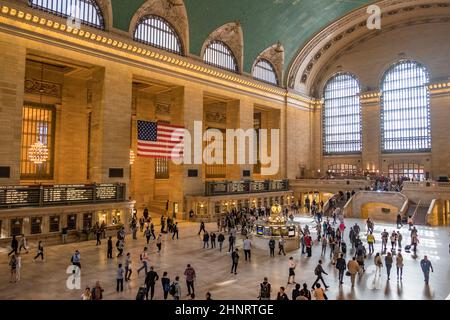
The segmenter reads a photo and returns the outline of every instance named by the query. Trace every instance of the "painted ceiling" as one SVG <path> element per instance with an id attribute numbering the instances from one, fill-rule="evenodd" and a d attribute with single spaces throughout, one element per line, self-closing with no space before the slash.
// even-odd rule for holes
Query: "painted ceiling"
<path id="1" fill-rule="evenodd" d="M 205 40 L 211 32 L 226 23 L 234 21 L 240 21 L 244 37 L 244 71 L 250 73 L 253 62 L 264 49 L 280 41 L 285 49 L 285 67 L 286 69 L 299 49 L 311 38 L 329 24 L 349 12 L 373 1 L 369 0 L 184 0 L 189 20 L 190 54 L 199 55 L 203 44 Z M 115 28 L 128 31 L 130 22 L 134 14 L 146 0 L 111 0 L 113 8 L 113 24 Z"/>

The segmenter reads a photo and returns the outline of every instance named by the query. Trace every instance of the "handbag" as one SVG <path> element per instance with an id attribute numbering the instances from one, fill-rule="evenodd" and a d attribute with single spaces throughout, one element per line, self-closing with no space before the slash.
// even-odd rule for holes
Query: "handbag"
<path id="1" fill-rule="evenodd" d="M 345 274 L 347 276 L 351 276 L 351 274 L 348 270 Z"/>

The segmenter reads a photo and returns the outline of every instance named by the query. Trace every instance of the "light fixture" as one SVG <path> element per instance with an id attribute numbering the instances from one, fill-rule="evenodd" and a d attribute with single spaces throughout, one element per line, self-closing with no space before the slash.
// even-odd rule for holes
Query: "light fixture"
<path id="1" fill-rule="evenodd" d="M 37 141 L 37 142 L 30 146 L 29 150 L 28 151 L 28 159 L 36 165 L 40 165 L 48 160 L 48 149 L 46 145 L 39 141 Z"/>
<path id="2" fill-rule="evenodd" d="M 136 156 L 135 155 L 134 151 L 130 149 L 129 157 L 130 159 L 130 165 L 133 165 L 135 161 Z"/>

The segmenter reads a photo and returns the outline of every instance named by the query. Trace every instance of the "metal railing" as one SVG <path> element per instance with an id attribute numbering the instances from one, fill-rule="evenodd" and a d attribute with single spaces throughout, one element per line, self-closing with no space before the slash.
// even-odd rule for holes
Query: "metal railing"
<path id="1" fill-rule="evenodd" d="M 0 209 L 7 209 L 23 207 L 45 207 L 61 205 L 70 205 L 92 203 L 119 202 L 125 200 L 126 188 L 125 184 L 93 184 L 91 185 L 49 185 L 13 186 L 0 186 Z"/>

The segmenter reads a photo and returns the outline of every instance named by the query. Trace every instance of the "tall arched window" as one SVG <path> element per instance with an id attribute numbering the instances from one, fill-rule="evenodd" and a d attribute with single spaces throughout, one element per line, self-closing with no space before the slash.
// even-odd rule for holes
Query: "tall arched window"
<path id="1" fill-rule="evenodd" d="M 381 86 L 382 96 L 381 121 L 382 131 L 382 150 L 387 153 L 392 152 L 427 152 L 431 150 L 431 139 L 429 103 L 429 92 L 428 87 L 429 77 L 428 72 L 424 66 L 417 62 L 405 60 L 398 63 L 391 67 L 384 75 Z"/>
<path id="2" fill-rule="evenodd" d="M 341 73 L 332 77 L 325 86 L 324 95 L 323 126 L 323 146 L 324 154 L 342 154 L 357 153 L 361 152 L 362 145 L 361 136 L 361 126 L 360 89 L 359 83 L 354 75 L 346 73 Z"/>
<path id="3" fill-rule="evenodd" d="M 216 40 L 209 43 L 205 50 L 203 58 L 205 62 L 214 66 L 234 72 L 238 72 L 237 62 L 230 48 L 224 43 Z"/>
<path id="4" fill-rule="evenodd" d="M 257 63 L 255 65 L 253 69 L 253 73 L 252 74 L 255 79 L 266 82 L 271 84 L 278 85 L 278 81 L 276 73 L 274 68 L 272 64 L 268 61 L 264 59 L 259 59 Z"/>
<path id="5" fill-rule="evenodd" d="M 80 20 L 80 23 L 103 30 L 105 28 L 103 15 L 101 10 L 95 0 L 29 0 L 29 5 L 34 8 L 67 18 L 72 17 Z"/>
<path id="6" fill-rule="evenodd" d="M 149 15 L 142 18 L 138 23 L 134 33 L 134 40 L 155 47 L 179 54 L 183 54 L 183 50 L 180 39 L 178 35 L 172 26 L 164 19 L 158 16 L 153 15 Z"/>

